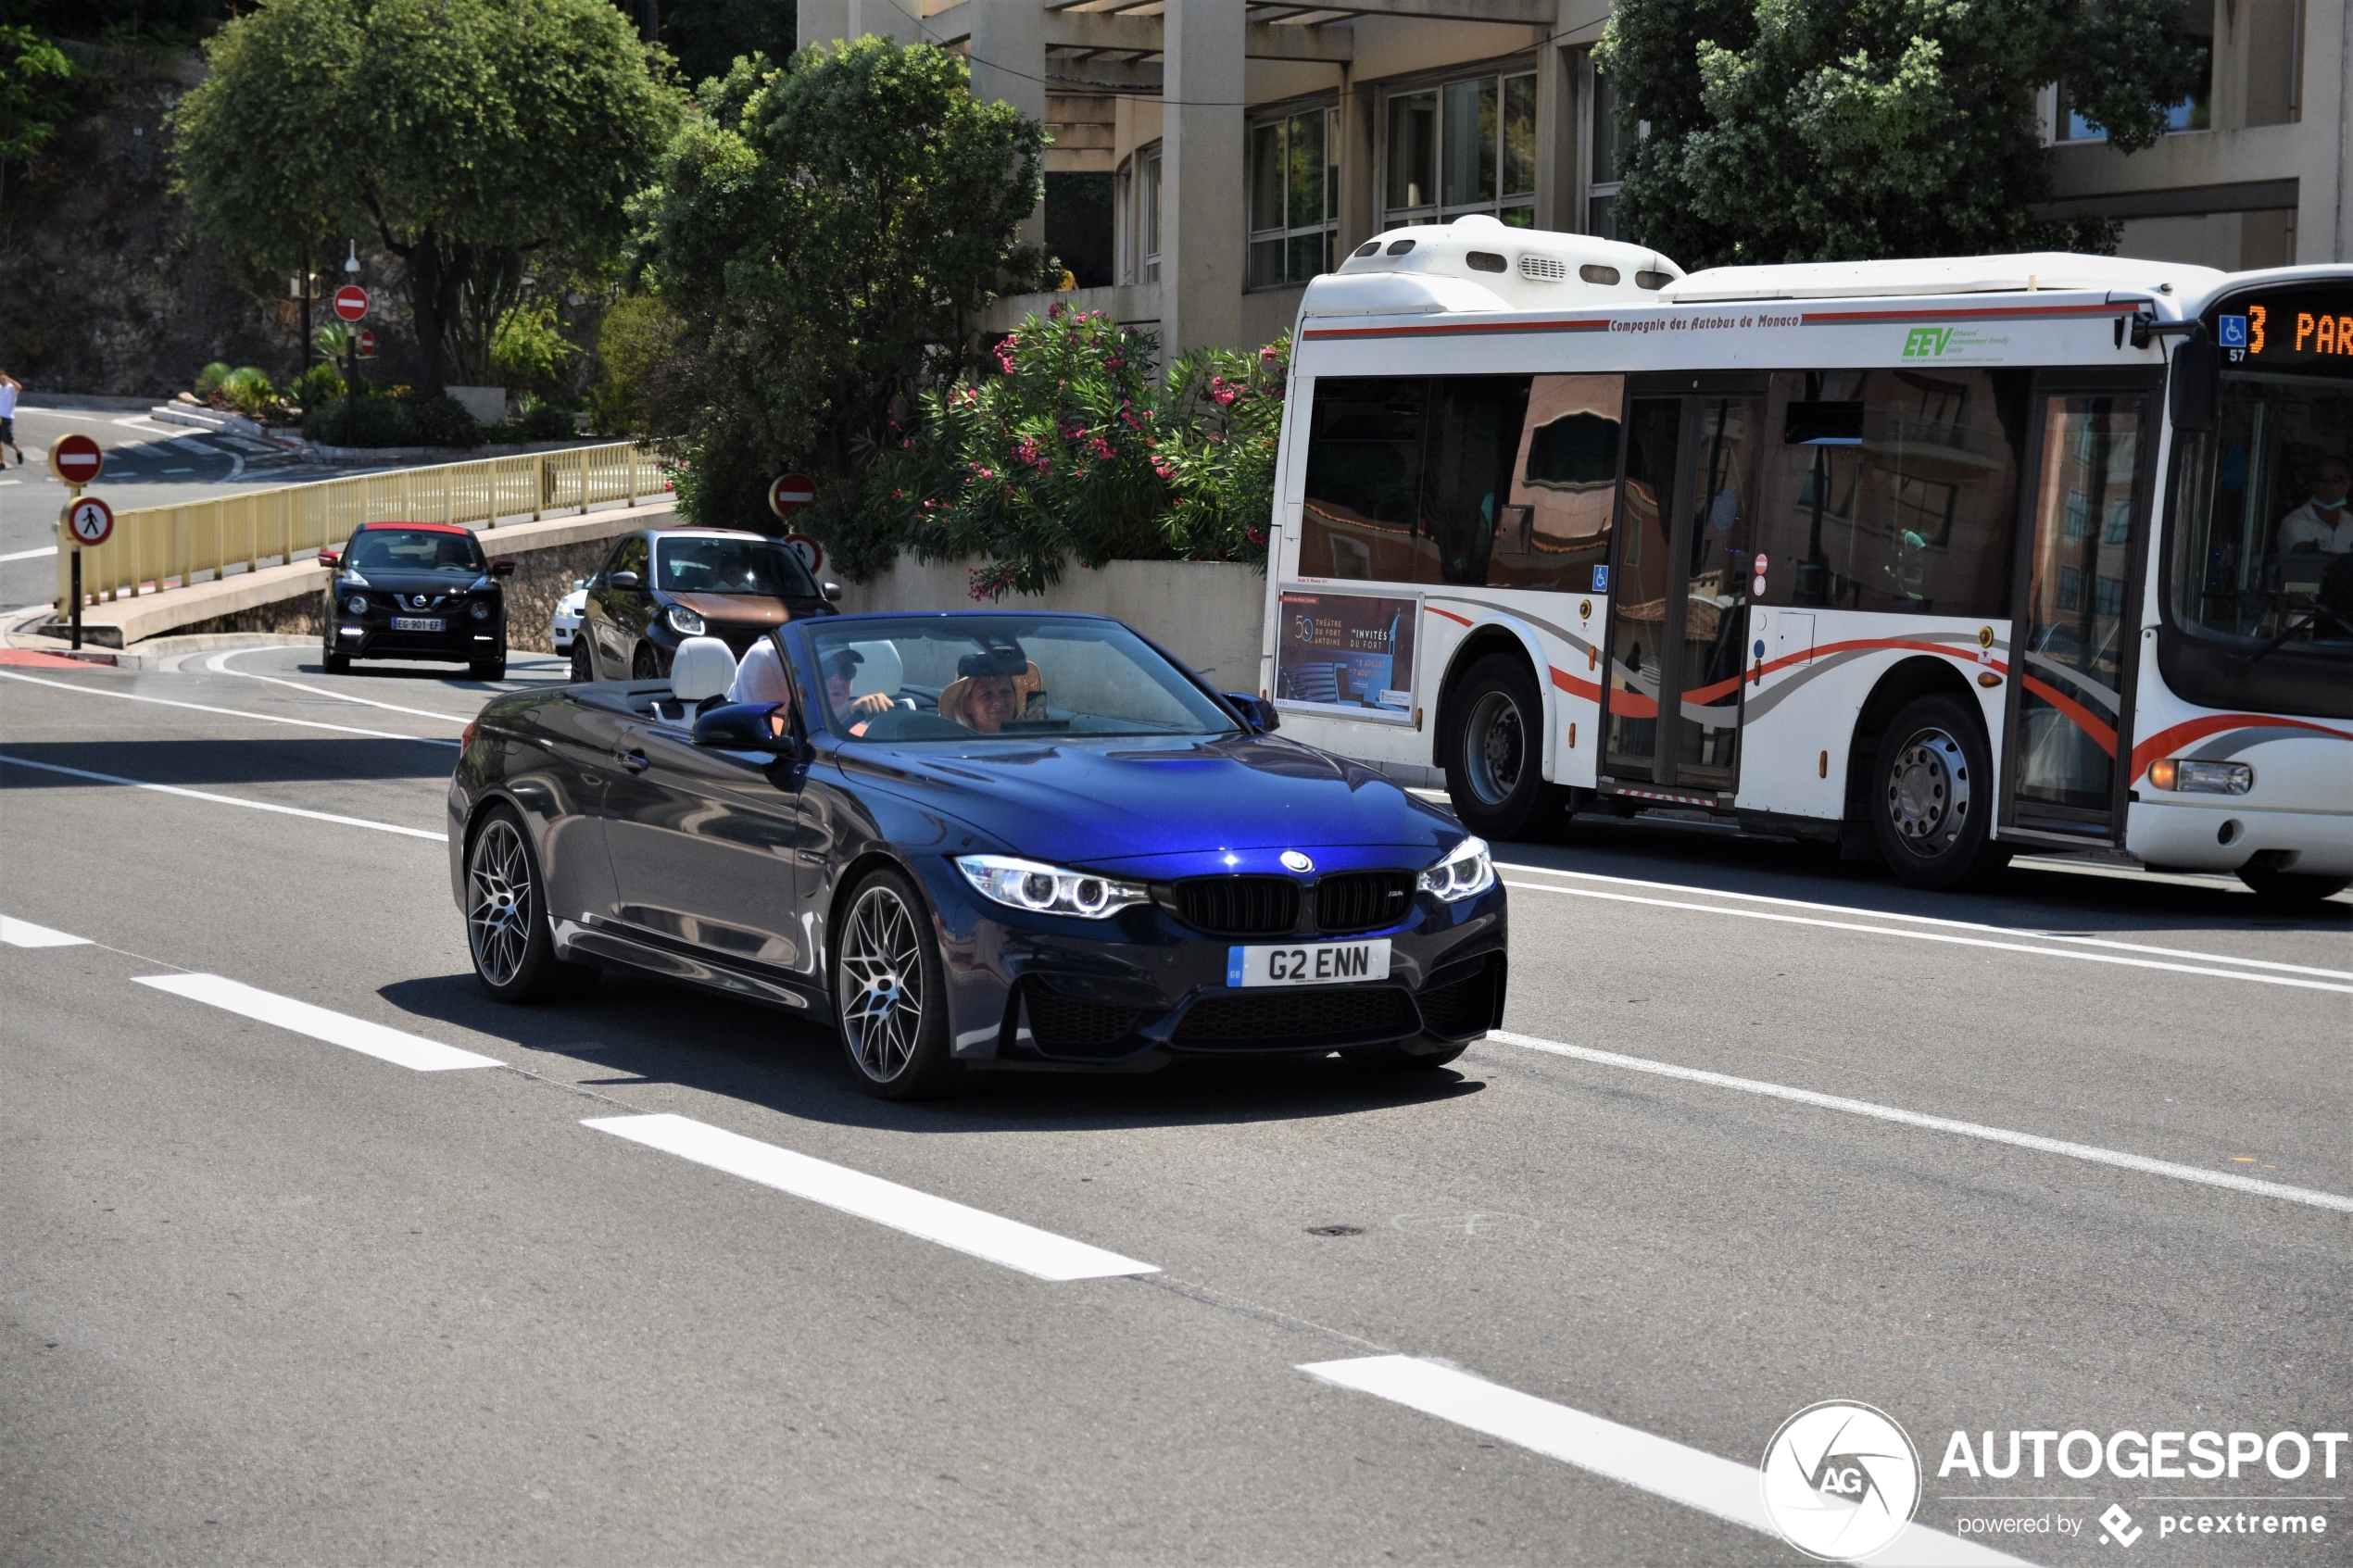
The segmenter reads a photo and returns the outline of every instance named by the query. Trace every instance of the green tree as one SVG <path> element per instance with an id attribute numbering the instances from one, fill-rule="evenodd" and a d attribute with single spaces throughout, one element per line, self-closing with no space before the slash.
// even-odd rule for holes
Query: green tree
<path id="1" fill-rule="evenodd" d="M 848 482 L 884 436 L 894 410 L 921 384 L 951 377 L 965 359 L 970 317 L 1003 285 L 1034 282 L 1039 257 L 1020 245 L 1017 226 L 1039 198 L 1045 132 L 1009 106 L 973 98 L 964 62 L 939 48 L 870 38 L 800 51 L 785 70 L 751 58 L 704 88 L 701 106 L 663 155 L 658 183 L 639 203 L 635 262 L 676 324 L 676 355 L 651 411 L 657 425 L 681 433 L 685 466 L 678 487 L 682 508 L 698 522 L 761 524 L 767 477 L 800 469 L 820 478 L 820 503 L 811 521 L 851 570 L 880 563 L 850 543 L 862 528 Z"/>
<path id="2" fill-rule="evenodd" d="M 1982 253 L 2060 245 L 2112 250 L 2115 229 L 2102 220 L 2037 221 L 2030 208 L 2050 195 L 2049 153 L 2041 144 L 2033 110 L 2040 87 L 2062 81 L 2077 111 L 2106 130 L 2111 146 L 2129 154 L 2163 134 L 2168 106 L 2188 95 L 2199 59 L 2183 31 L 2183 0 L 1620 0 L 1595 55 L 1617 92 L 1625 174 L 1615 211 L 1621 232 L 1690 266 Z"/>
<path id="3" fill-rule="evenodd" d="M 625 199 L 645 183 L 682 110 L 658 54 L 636 43 L 626 21 L 605 0 L 267 0 L 222 28 L 206 48 L 211 74 L 175 108 L 171 121 L 179 182 L 207 231 L 257 267 L 280 267 L 315 254 L 321 239 L 368 228 L 401 260 L 420 346 L 422 387 L 437 394 L 445 384 L 445 337 L 456 329 L 482 338 L 511 302 L 479 287 L 485 278 L 519 272 L 518 257 L 539 250 L 610 251 L 626 232 Z"/>
<path id="4" fill-rule="evenodd" d="M 0 24 L 0 196 L 4 196 L 7 165 L 30 163 L 46 146 L 71 108 L 75 71 L 69 58 L 50 41 L 30 26 Z"/>

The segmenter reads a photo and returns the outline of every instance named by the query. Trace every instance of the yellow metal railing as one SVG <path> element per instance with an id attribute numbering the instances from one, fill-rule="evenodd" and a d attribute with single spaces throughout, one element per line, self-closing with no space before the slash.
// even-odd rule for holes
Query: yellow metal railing
<path id="1" fill-rule="evenodd" d="M 343 542 L 359 523 L 382 521 L 439 521 L 488 529 L 506 521 L 538 521 L 550 512 L 585 512 L 598 504 L 635 504 L 666 493 L 662 465 L 653 455 L 630 442 L 410 469 L 254 491 L 186 505 L 120 510 L 107 543 L 82 551 L 82 588 L 86 603 L 180 587 L 243 567 L 248 571 Z M 70 539 L 61 533 L 57 603 L 70 604 Z"/>

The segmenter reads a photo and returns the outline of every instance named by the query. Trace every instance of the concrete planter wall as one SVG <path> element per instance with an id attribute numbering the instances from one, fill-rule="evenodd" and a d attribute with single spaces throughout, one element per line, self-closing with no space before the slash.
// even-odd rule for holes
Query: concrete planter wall
<path id="1" fill-rule="evenodd" d="M 844 584 L 843 608 L 849 611 L 936 610 L 981 608 L 1076 610 L 1113 616 L 1149 636 L 1224 689 L 1255 693 L 1259 687 L 1259 659 L 1266 580 L 1260 569 L 1243 563 L 1179 561 L 1114 561 L 1095 571 L 1066 562 L 1059 583 L 1044 595 L 1010 595 L 993 604 L 972 598 L 969 576 L 977 560 L 926 564 L 902 556 L 892 568 L 864 584 Z"/>

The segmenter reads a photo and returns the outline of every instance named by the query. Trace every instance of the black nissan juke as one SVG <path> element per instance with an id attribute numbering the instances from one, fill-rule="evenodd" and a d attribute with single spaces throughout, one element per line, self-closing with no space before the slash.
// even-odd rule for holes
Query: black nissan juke
<path id="1" fill-rule="evenodd" d="M 336 571 L 327 588 L 322 626 L 324 668 L 330 672 L 346 672 L 354 658 L 464 661 L 476 680 L 503 680 L 506 671 L 507 625 L 502 580 L 514 571 L 511 559 L 487 560 L 470 529 L 449 524 L 397 521 L 367 523 L 355 531 L 342 551 L 320 550 L 319 563 Z"/>

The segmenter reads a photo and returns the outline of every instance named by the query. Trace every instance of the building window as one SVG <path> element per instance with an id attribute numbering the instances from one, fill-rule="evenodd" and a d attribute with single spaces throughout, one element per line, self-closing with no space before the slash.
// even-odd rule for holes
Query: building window
<path id="1" fill-rule="evenodd" d="M 2196 83 L 2187 96 L 2167 107 L 2167 132 L 2212 130 L 2211 103 L 2213 73 L 2213 41 L 2210 31 L 2188 33 L 2186 40 L 2196 54 Z M 2077 110 L 2065 82 L 2059 84 L 2054 140 L 2074 142 L 2107 140 L 2107 129 L 2092 124 Z"/>
<path id="2" fill-rule="evenodd" d="M 1591 149 L 1586 232 L 1614 241 L 1621 238 L 1616 223 L 1614 208 L 1623 173 L 1617 99 L 1605 76 L 1597 69 L 1592 73 Z"/>
<path id="3" fill-rule="evenodd" d="M 1442 221 L 1475 213 L 1489 214 L 1514 227 L 1533 228 L 1535 184 L 1535 75 L 1484 76 L 1443 84 L 1435 89 L 1394 95 L 1389 99 L 1385 226 Z"/>
<path id="4" fill-rule="evenodd" d="M 1250 285 L 1254 288 L 1303 282 L 1332 268 L 1339 190 L 1337 108 L 1318 107 L 1252 126 L 1250 135 Z"/>
<path id="5" fill-rule="evenodd" d="M 1141 282 L 1156 282 L 1160 280 L 1163 223 L 1162 198 L 1163 148 L 1158 143 L 1139 151 L 1137 157 L 1136 207 L 1133 232 L 1137 236 L 1137 276 Z"/>

